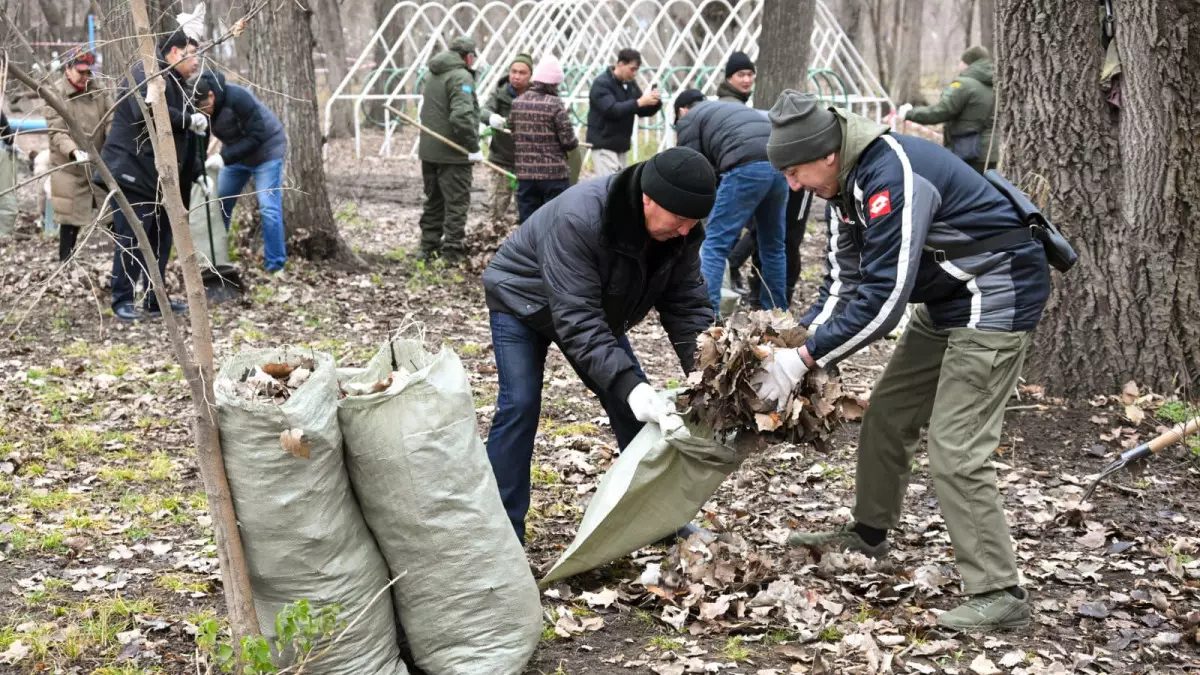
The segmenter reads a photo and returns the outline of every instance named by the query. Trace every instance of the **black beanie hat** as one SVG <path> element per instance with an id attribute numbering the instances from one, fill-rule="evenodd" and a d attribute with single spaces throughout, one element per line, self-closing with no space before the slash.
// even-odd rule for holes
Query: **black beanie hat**
<path id="1" fill-rule="evenodd" d="M 673 147 L 652 157 L 643 164 L 640 181 L 642 192 L 659 205 L 673 214 L 687 218 L 700 219 L 707 217 L 715 201 L 716 177 L 711 164 L 699 153 L 686 147 Z"/>
<path id="2" fill-rule="evenodd" d="M 756 71 L 755 66 L 753 61 L 744 52 L 736 51 L 730 55 L 725 67 L 725 78 L 727 79 L 737 72 L 743 70 L 747 70 Z"/>
<path id="3" fill-rule="evenodd" d="M 689 108 L 699 102 L 706 100 L 706 98 L 702 92 L 697 89 L 685 89 L 677 95 L 674 101 L 674 123 L 678 124 L 680 120 L 680 110 L 684 108 Z"/>

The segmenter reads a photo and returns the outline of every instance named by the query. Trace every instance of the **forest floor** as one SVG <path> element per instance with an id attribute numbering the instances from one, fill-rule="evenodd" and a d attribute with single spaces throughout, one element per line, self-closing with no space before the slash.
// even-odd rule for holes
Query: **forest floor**
<path id="1" fill-rule="evenodd" d="M 747 460 L 704 506 L 703 523 L 731 540 L 689 552 L 703 559 L 677 594 L 649 590 L 641 583 L 647 568 L 671 569 L 681 551 L 655 547 L 555 586 L 542 595 L 547 627 L 527 673 L 954 673 L 1179 672 L 1200 670 L 1200 504 L 1200 447 L 1174 446 L 1136 472 L 1118 473 L 1086 504 L 1079 501 L 1091 474 L 1186 411 L 1184 406 L 1129 386 L 1124 392 L 1096 391 L 1092 400 L 1064 401 L 1044 395 L 1032 372 L 1010 405 L 996 466 L 1021 569 L 1036 612 L 1029 630 L 992 635 L 950 635 L 936 629 L 935 616 L 961 602 L 952 552 L 923 453 L 916 458 L 902 523 L 887 560 L 789 550 L 784 544 L 788 528 L 832 528 L 847 520 L 853 503 L 857 423 L 838 431 L 825 455 L 805 446 L 775 445 Z M 0 673 L 196 673 L 195 626 L 224 613 L 211 525 L 190 439 L 188 394 L 160 322 L 120 325 L 107 310 L 111 244 L 98 234 L 90 238 L 75 265 L 56 276 L 56 242 L 41 239 L 27 220 L 18 240 L 0 243 L 0 397 Z M 329 181 L 341 230 L 368 266 L 351 272 L 293 259 L 284 275 L 266 276 L 245 240 L 238 249 L 250 287 L 243 300 L 211 308 L 218 361 L 245 347 L 304 345 L 333 354 L 343 366 L 362 365 L 393 330 L 413 320 L 423 325 L 427 344 L 456 350 L 471 374 L 481 434 L 486 435 L 498 388 L 478 266 L 451 270 L 414 262 L 421 197 L 420 169 L 412 159 L 351 158 L 346 142 L 333 147 Z M 556 350 L 551 350 L 538 440 L 528 556 L 535 569 L 545 570 L 569 544 L 597 481 L 617 451 L 602 410 Z M 657 387 L 683 377 L 665 335 L 653 315 L 630 335 L 643 366 Z M 843 368 L 845 381 L 869 390 L 892 349 L 886 340 L 851 359 Z M 819 279 L 823 237 L 814 221 L 805 248 L 806 271 L 796 304 L 807 304 Z M 477 169 L 470 229 L 481 230 L 486 180 Z"/>

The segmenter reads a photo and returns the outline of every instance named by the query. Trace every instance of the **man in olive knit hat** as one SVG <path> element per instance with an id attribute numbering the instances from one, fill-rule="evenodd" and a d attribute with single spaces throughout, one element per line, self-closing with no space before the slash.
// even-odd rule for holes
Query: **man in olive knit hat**
<path id="1" fill-rule="evenodd" d="M 515 149 L 514 140 L 509 128 L 508 120 L 513 100 L 529 89 L 533 67 L 533 59 L 529 54 L 522 53 L 516 55 L 509 67 L 508 74 L 501 78 L 481 112 L 481 121 L 492 129 L 489 145 L 489 161 L 515 174 Z M 513 202 L 514 192 L 508 178 L 498 172 L 492 172 L 489 193 L 490 215 L 493 220 L 498 220 L 505 216 Z"/>
<path id="2" fill-rule="evenodd" d="M 888 553 L 887 530 L 897 528 L 921 428 L 927 424 L 930 471 L 969 602 L 938 617 L 939 626 L 960 630 L 1004 629 L 1030 624 L 1028 593 L 1020 587 L 1020 577 L 990 456 L 998 446 L 1006 402 L 1013 391 L 1050 288 L 1046 254 L 1006 196 L 994 184 L 937 145 L 915 137 L 889 134 L 887 127 L 838 108 L 830 108 L 814 96 L 788 90 L 782 94 L 769 113 L 773 129 L 766 149 L 771 162 L 785 174 L 792 188 L 808 188 L 831 203 L 827 273 L 817 301 L 802 320 L 813 332 L 803 348 L 774 350 L 754 384 L 761 398 L 785 403 L 808 369 L 833 365 L 893 330 L 909 302 L 920 303 L 874 390 L 861 427 L 854 522 L 834 532 L 792 533 L 791 544 L 821 549 L 856 550 L 875 558 Z"/>
<path id="3" fill-rule="evenodd" d="M 987 48 L 976 44 L 963 52 L 960 74 L 943 92 L 938 104 L 915 108 L 910 104 L 904 104 L 897 111 L 897 118 L 921 124 L 943 124 L 943 145 L 981 173 L 995 166 L 999 155 L 999 145 L 993 143 L 992 132 L 994 126 L 995 106 L 993 87 L 993 63 Z"/>
<path id="4" fill-rule="evenodd" d="M 530 464 L 539 420 L 544 366 L 549 344 L 556 343 L 571 365 L 604 406 L 620 447 L 627 446 L 645 423 L 671 422 L 672 408 L 649 383 L 625 335 L 654 308 L 686 373 L 692 369 L 697 336 L 715 319 L 700 269 L 699 249 L 705 235 L 696 222 L 707 216 L 715 199 L 716 177 L 705 157 L 687 148 L 672 148 L 617 173 L 580 182 L 532 214 L 502 246 L 483 274 L 500 389 L 486 447 L 505 507 L 519 539 L 525 541 L 525 517 L 530 501 Z"/>

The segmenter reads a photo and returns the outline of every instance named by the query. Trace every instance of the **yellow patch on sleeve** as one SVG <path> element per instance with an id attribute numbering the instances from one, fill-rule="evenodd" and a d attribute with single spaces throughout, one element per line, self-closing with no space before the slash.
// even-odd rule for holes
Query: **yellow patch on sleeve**
<path id="1" fill-rule="evenodd" d="M 962 83 L 958 81 L 953 81 L 949 86 L 952 88 L 957 88 L 962 86 Z"/>

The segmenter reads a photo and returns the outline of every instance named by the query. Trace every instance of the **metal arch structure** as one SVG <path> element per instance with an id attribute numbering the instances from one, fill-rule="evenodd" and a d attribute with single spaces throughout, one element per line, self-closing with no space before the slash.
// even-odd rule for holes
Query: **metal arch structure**
<path id="1" fill-rule="evenodd" d="M 578 129 L 586 120 L 590 82 L 612 64 L 619 48 L 631 47 L 641 52 L 644 63 L 638 77 L 644 90 L 657 83 L 667 102 L 682 88 L 695 87 L 712 96 L 723 78 L 724 63 L 732 51 L 743 51 L 756 60 L 763 0 L 526 0 L 447 4 L 402 0 L 393 6 L 324 106 L 324 133 L 329 133 L 333 105 L 353 105 L 356 156 L 361 156 L 364 105 L 383 104 L 420 109 L 427 62 L 458 35 L 470 35 L 478 42 L 478 93 L 482 104 L 506 72 L 507 66 L 518 53 L 529 52 L 537 59 L 552 53 L 562 61 L 566 78 L 559 90 Z M 822 0 L 817 0 L 812 39 L 811 67 L 807 75 L 809 89 L 833 103 L 880 121 L 893 106 L 886 92 Z M 673 143 L 673 133 L 663 113 L 638 122 L 632 152 L 635 160 L 641 153 L 657 151 Z M 391 156 L 398 121 L 381 105 L 384 138 L 378 153 Z M 414 155 L 415 143 L 401 151 Z"/>

